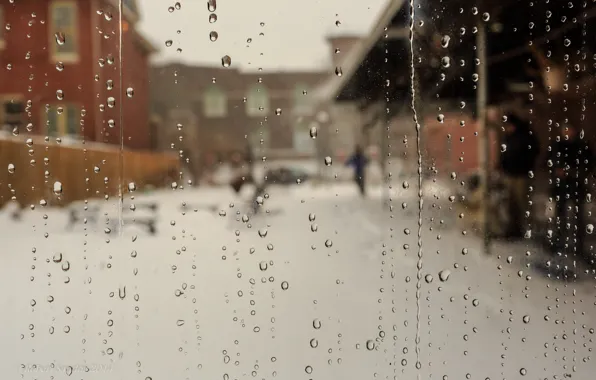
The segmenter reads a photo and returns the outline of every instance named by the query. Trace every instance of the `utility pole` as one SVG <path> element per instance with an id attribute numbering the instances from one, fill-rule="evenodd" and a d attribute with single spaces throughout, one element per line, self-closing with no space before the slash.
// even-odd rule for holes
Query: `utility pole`
<path id="1" fill-rule="evenodd" d="M 489 215 L 490 211 L 489 196 L 490 186 L 489 182 L 490 178 L 490 152 L 489 133 L 486 120 L 488 85 L 488 76 L 487 44 L 485 24 L 481 20 L 478 24 L 478 30 L 476 39 L 477 57 L 481 63 L 478 66 L 477 104 L 477 121 L 479 136 L 479 163 L 481 176 L 482 206 L 481 216 L 484 246 L 484 252 L 490 255 L 490 230 Z"/>

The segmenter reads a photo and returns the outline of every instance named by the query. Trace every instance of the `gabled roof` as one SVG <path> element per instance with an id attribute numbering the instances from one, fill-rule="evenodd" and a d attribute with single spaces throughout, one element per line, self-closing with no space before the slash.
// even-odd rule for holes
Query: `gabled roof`
<path id="1" fill-rule="evenodd" d="M 353 75 L 365 58 L 366 56 L 382 35 L 385 27 L 390 23 L 392 19 L 402 7 L 406 0 L 389 0 L 385 8 L 381 13 L 373 29 L 369 35 L 357 42 L 355 46 L 350 51 L 343 61 L 342 70 L 342 76 L 335 76 L 330 78 L 322 85 L 318 89 L 316 95 L 320 100 L 334 100 Z"/>

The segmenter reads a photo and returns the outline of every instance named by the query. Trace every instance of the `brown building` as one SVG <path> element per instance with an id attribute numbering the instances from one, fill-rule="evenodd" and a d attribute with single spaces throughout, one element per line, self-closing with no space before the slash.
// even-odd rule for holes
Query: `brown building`
<path id="1" fill-rule="evenodd" d="M 152 109 L 160 116 L 162 123 L 159 140 L 162 148 L 182 150 L 198 150 L 201 156 L 223 158 L 233 151 L 245 150 L 249 143 L 252 148 L 270 157 L 312 157 L 316 152 L 316 141 L 310 137 L 309 130 L 315 108 L 313 91 L 325 75 L 321 73 L 271 72 L 246 73 L 230 68 L 199 67 L 180 64 L 170 64 L 152 69 L 151 80 Z"/>
<path id="2" fill-rule="evenodd" d="M 148 57 L 154 49 L 135 28 L 139 15 L 135 0 L 124 0 L 121 29 L 117 0 L 21 0 L 13 2 L 0 2 L 0 66 L 0 102 L 0 124 L 3 128 L 67 139 L 103 142 L 125 145 L 132 148 L 147 149 L 151 147 L 151 136 L 149 125 Z M 122 36 L 122 46 L 118 45 Z"/>

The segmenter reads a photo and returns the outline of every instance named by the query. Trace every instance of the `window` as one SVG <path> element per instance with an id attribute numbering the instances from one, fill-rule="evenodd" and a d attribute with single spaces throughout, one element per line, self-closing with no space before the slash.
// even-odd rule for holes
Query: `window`
<path id="1" fill-rule="evenodd" d="M 269 108 L 269 97 L 267 89 L 261 85 L 254 85 L 250 90 L 247 96 L 246 108 L 246 112 L 248 116 L 254 117 L 259 116 L 264 116 L 268 114 Z"/>
<path id="2" fill-rule="evenodd" d="M 75 136 L 79 134 L 80 114 L 80 110 L 78 106 L 72 105 L 52 105 L 44 109 L 45 124 L 47 129 L 47 134 L 51 136 Z"/>
<path id="3" fill-rule="evenodd" d="M 303 154 L 313 154 L 315 151 L 315 140 L 312 138 L 310 136 L 308 125 L 302 121 L 297 121 L 293 127 L 293 147 L 296 152 Z"/>
<path id="4" fill-rule="evenodd" d="M 76 2 L 72 1 L 61 0 L 50 3 L 50 42 L 52 57 L 54 61 L 77 61 L 79 52 L 78 43 L 78 31 L 77 8 Z"/>
<path id="5" fill-rule="evenodd" d="M 24 104 L 21 100 L 10 97 L 0 97 L 0 125 L 3 130 L 10 130 L 23 124 L 24 110 Z"/>
<path id="6" fill-rule="evenodd" d="M 311 104 L 310 100 L 312 95 L 309 94 L 309 89 L 307 85 L 298 83 L 294 90 L 294 113 L 302 115 L 310 113 L 311 109 Z"/>
<path id="7" fill-rule="evenodd" d="M 227 116 L 227 98 L 225 92 L 216 86 L 210 86 L 205 92 L 203 98 L 204 115 L 209 118 L 219 118 Z"/>

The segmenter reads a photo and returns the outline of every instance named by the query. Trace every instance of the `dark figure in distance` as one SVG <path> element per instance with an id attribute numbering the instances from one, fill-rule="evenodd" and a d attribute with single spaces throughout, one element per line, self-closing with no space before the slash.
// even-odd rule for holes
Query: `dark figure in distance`
<path id="1" fill-rule="evenodd" d="M 506 237 L 513 238 L 521 238 L 524 234 L 524 227 L 525 211 L 529 211 L 528 193 L 530 172 L 534 170 L 535 166 L 536 160 L 540 152 L 538 139 L 535 136 L 528 122 L 519 118 L 513 114 L 509 114 L 507 118 L 502 144 L 501 154 L 499 163 L 501 171 L 504 175 L 504 180 L 508 194 L 509 203 L 508 207 L 509 225 L 506 233 Z"/>
<path id="2" fill-rule="evenodd" d="M 347 160 L 346 165 L 351 166 L 354 170 L 354 179 L 357 185 L 362 196 L 365 196 L 365 170 L 368 160 L 364 154 L 362 148 L 358 145 L 357 145 L 354 152 L 351 157 Z"/>
<path id="3" fill-rule="evenodd" d="M 589 145 L 582 137 L 577 127 L 569 126 L 563 131 L 560 141 L 553 142 L 552 147 L 547 164 L 552 172 L 551 185 L 551 194 L 555 203 L 554 235 L 553 248 L 562 249 L 565 244 L 562 231 L 567 228 L 567 222 L 575 233 L 575 245 L 577 254 L 583 254 L 586 231 L 585 206 L 589 183 L 594 165 L 594 155 Z M 567 211 L 572 211 L 572 216 L 568 217 Z"/>

